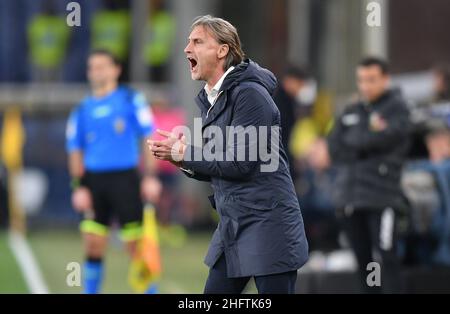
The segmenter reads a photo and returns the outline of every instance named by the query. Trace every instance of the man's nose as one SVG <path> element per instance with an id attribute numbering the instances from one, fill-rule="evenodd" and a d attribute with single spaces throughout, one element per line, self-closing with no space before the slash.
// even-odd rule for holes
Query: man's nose
<path id="1" fill-rule="evenodd" d="M 183 52 L 187 54 L 191 52 L 191 45 L 192 44 L 188 43 L 184 50 L 185 51 Z"/>

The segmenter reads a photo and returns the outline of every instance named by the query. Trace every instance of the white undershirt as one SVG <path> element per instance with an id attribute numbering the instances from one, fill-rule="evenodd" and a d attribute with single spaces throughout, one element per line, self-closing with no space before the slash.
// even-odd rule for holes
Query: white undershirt
<path id="1" fill-rule="evenodd" d="M 234 65 L 227 69 L 227 70 L 222 76 L 219 80 L 210 91 L 207 84 L 206 84 L 204 88 L 206 92 L 208 99 L 208 100 L 212 107 L 213 106 L 219 94 L 219 92 L 224 80 L 228 73 L 232 71 L 234 69 Z"/>

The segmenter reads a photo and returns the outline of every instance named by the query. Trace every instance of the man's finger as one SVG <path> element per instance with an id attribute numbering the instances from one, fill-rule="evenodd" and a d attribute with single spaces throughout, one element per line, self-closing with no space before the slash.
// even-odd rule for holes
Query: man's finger
<path id="1" fill-rule="evenodd" d="M 163 130 L 158 129 L 156 130 L 158 134 L 159 132 L 159 134 L 168 138 L 175 138 L 174 134 L 170 132 Z"/>
<path id="2" fill-rule="evenodd" d="M 164 160 L 168 160 L 169 159 L 167 154 L 163 153 L 156 153 L 154 156 L 158 159 Z"/>
<path id="3" fill-rule="evenodd" d="M 166 151 L 166 148 L 162 147 L 152 147 L 152 152 L 156 153 L 160 153 L 161 152 Z"/>
<path id="4" fill-rule="evenodd" d="M 154 146 L 151 151 L 157 153 L 166 152 L 170 153 L 171 152 L 171 148 L 170 147 L 162 146 L 158 147 Z"/>
<path id="5" fill-rule="evenodd" d="M 167 141 L 155 141 L 152 143 L 152 147 L 168 147 L 167 143 L 165 142 Z"/>
<path id="6" fill-rule="evenodd" d="M 166 143 L 162 142 L 158 143 L 156 145 L 156 143 L 151 147 L 158 148 L 162 148 L 171 149 L 171 146 Z"/>

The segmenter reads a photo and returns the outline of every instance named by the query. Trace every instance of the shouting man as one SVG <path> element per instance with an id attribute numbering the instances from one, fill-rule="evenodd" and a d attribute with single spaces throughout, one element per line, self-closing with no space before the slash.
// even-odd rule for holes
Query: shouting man
<path id="1" fill-rule="evenodd" d="M 214 234 L 205 262 L 210 268 L 204 293 L 241 293 L 252 276 L 260 293 L 294 293 L 298 269 L 306 262 L 308 255 L 308 246 L 304 231 L 303 221 L 290 173 L 286 154 L 281 142 L 279 129 L 280 114 L 271 96 L 277 85 L 276 79 L 272 73 L 248 59 L 244 60 L 239 37 L 234 26 L 222 19 L 204 15 L 194 21 L 185 51 L 190 67 L 192 79 L 207 82 L 196 98 L 202 117 L 203 148 L 188 144 L 184 135 L 180 137 L 167 131 L 157 130 L 168 139 L 161 141 L 149 141 L 149 147 L 156 158 L 168 160 L 180 167 L 186 174 L 194 179 L 211 182 L 214 193 L 209 199 L 220 215 L 220 222 Z M 269 165 L 265 155 L 260 151 L 271 156 Z"/>

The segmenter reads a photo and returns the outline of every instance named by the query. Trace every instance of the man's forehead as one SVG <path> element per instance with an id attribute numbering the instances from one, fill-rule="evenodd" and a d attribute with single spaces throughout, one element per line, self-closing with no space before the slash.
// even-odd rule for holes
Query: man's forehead
<path id="1" fill-rule="evenodd" d="M 109 56 L 99 54 L 95 54 L 95 55 L 90 56 L 88 60 L 90 62 L 103 62 L 110 61 L 110 57 L 107 57 Z"/>
<path id="2" fill-rule="evenodd" d="M 368 73 L 378 75 L 385 76 L 380 67 L 376 65 L 371 65 L 369 66 L 358 66 L 356 70 L 357 73 Z"/>
<path id="3" fill-rule="evenodd" d="M 381 71 L 381 67 L 375 64 L 371 64 L 373 65 L 359 65 L 358 64 L 357 69 L 362 70 L 377 71 L 377 70 Z"/>
<path id="4" fill-rule="evenodd" d="M 205 26 L 201 25 L 198 25 L 193 28 L 188 38 L 189 39 L 206 38 L 210 37 L 213 38 L 214 38 L 210 33 Z"/>
<path id="5" fill-rule="evenodd" d="M 95 55 L 93 55 L 88 58 L 88 65 L 112 65 L 116 66 L 116 65 L 111 58 L 105 55 L 97 54 Z"/>

